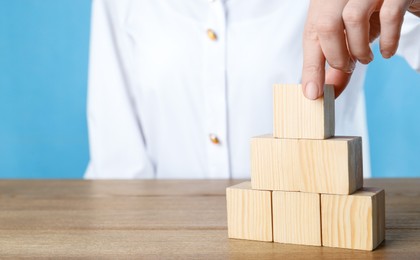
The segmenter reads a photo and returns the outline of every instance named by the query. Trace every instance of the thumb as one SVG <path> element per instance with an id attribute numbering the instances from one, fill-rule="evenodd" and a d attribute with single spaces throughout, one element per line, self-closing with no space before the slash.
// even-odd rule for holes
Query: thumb
<path id="1" fill-rule="evenodd" d="M 334 86 L 334 91 L 336 99 L 344 90 L 348 84 L 351 78 L 352 74 L 353 73 L 347 73 L 330 67 L 327 71 L 325 80 L 326 84 L 330 84 Z"/>

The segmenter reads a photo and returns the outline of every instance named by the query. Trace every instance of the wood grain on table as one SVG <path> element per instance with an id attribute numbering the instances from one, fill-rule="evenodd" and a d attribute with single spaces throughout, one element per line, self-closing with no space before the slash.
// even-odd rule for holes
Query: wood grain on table
<path id="1" fill-rule="evenodd" d="M 365 186 L 373 186 L 385 188 L 386 196 L 386 240 L 376 251 L 370 252 L 353 250 L 236 240 L 227 238 L 225 188 L 241 181 L 221 180 L 143 180 L 117 181 L 97 180 L 93 181 L 77 180 L 0 180 L 0 257 L 81 257 L 163 259 L 239 259 L 312 258 L 335 259 L 339 258 L 360 259 L 420 259 L 420 179 L 365 179 Z"/>

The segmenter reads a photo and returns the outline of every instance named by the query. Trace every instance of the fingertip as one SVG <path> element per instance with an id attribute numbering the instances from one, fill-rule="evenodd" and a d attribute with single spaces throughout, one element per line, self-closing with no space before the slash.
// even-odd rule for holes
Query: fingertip
<path id="1" fill-rule="evenodd" d="M 382 53 L 383 58 L 387 59 L 391 58 L 394 54 L 393 52 L 386 50 L 381 50 L 381 55 Z"/>
<path id="2" fill-rule="evenodd" d="M 403 22 L 405 13 L 407 8 L 406 4 L 410 1 L 384 1 L 381 7 L 379 15 L 380 21 L 380 36 L 379 43 L 382 56 L 386 59 L 388 59 L 395 55 L 397 50 L 401 34 L 401 29 Z"/>
<path id="3" fill-rule="evenodd" d="M 359 62 L 366 65 L 373 61 L 374 57 L 374 53 L 373 55 L 372 51 L 370 51 L 368 58 L 364 59 L 358 59 Z"/>
<path id="4" fill-rule="evenodd" d="M 309 99 L 314 100 L 318 99 L 322 94 L 319 87 L 316 83 L 311 81 L 306 84 L 304 88 L 304 93 L 305 97 Z"/>
<path id="5" fill-rule="evenodd" d="M 336 98 L 338 98 L 344 90 L 349 82 L 352 74 L 342 72 L 342 71 L 331 68 L 327 71 L 326 78 L 326 84 L 329 84 L 334 86 L 335 99 Z"/>

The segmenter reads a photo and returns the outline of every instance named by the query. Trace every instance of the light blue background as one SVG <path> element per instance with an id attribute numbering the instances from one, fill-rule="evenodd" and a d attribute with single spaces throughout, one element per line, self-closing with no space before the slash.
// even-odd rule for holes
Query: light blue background
<path id="1" fill-rule="evenodd" d="M 90 0 L 0 0 L 0 177 L 7 178 L 81 178 L 88 161 L 88 151 L 85 113 L 90 16 Z"/>
<path id="2" fill-rule="evenodd" d="M 86 119 L 86 95 L 90 16 L 90 0 L 0 0 L 0 178 L 81 178 L 88 161 L 88 153 Z M 420 176 L 420 88 L 420 75 L 411 70 L 402 58 L 396 57 L 387 62 L 378 57 L 370 66 L 366 85 L 367 111 L 371 149 L 372 175 L 376 177 Z M 375 56 L 380 57 L 376 45 Z"/>
<path id="3" fill-rule="evenodd" d="M 369 132 L 372 175 L 374 177 L 420 177 L 420 74 L 411 69 L 407 63 L 401 57 L 394 57 L 389 60 L 385 60 L 380 57 L 379 49 L 376 44 L 374 47 L 374 54 L 376 58 L 369 67 L 365 86 L 365 90 L 367 106 L 367 116 Z"/>

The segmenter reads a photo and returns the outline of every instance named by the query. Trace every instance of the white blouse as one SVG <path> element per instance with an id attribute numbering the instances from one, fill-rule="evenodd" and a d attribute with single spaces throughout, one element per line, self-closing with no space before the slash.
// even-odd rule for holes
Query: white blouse
<path id="1" fill-rule="evenodd" d="M 88 100 L 88 116 L 90 151 L 90 163 L 85 178 L 250 178 L 250 137 L 272 132 L 272 83 L 299 83 L 301 79 L 302 55 L 302 33 L 309 1 L 263 0 L 93 0 Z M 365 177 L 369 176 L 369 158 L 363 89 L 366 67 L 359 64 L 348 88 L 336 102 L 336 135 L 348 135 L 363 136 Z M 413 66 L 420 68 L 420 26 L 418 18 L 408 15 L 404 26 L 401 52 Z"/>

